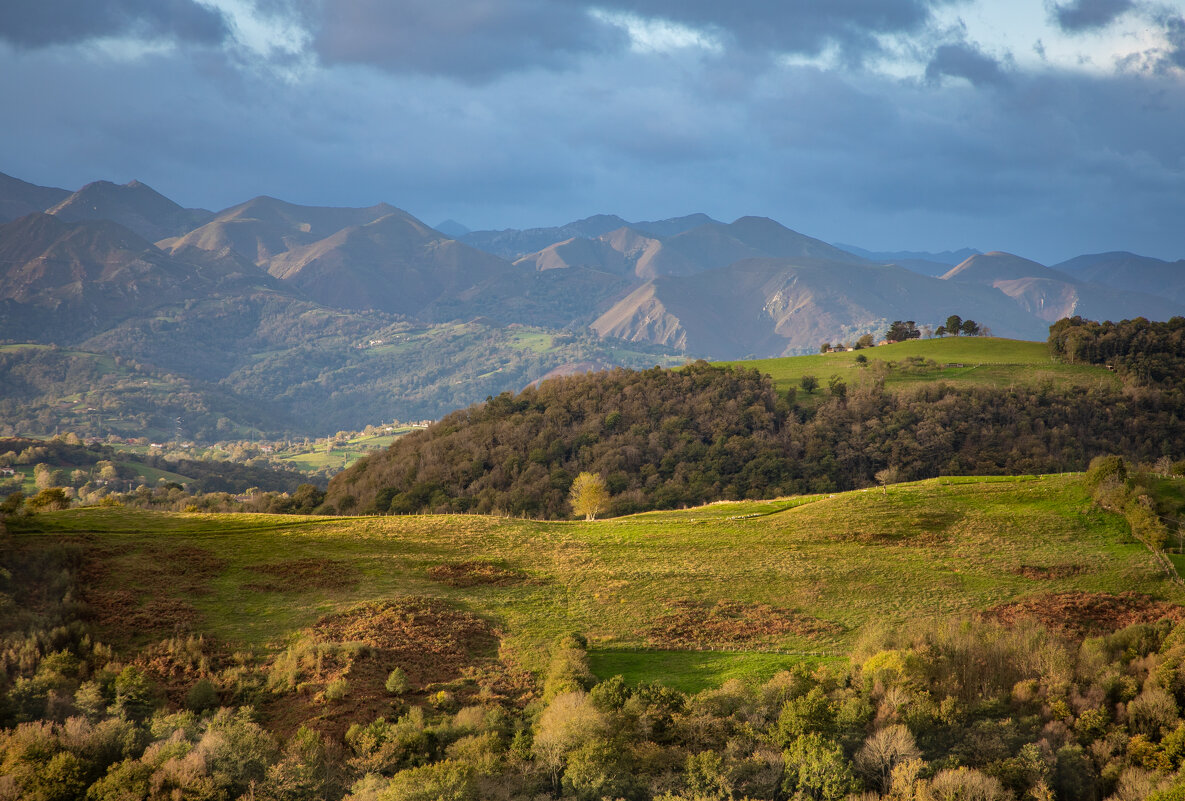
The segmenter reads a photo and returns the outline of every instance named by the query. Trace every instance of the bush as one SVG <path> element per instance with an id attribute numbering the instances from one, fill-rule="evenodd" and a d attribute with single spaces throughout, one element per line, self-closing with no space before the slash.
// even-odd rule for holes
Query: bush
<path id="1" fill-rule="evenodd" d="M 344 699 L 349 693 L 349 681 L 343 677 L 329 682 L 322 692 L 322 698 L 327 701 L 336 701 Z"/>
<path id="2" fill-rule="evenodd" d="M 389 674 L 385 683 L 385 689 L 390 693 L 394 695 L 400 695 L 406 692 L 409 688 L 409 682 L 406 674 L 400 667 L 395 667 Z"/>
<path id="3" fill-rule="evenodd" d="M 188 690 L 185 700 L 185 707 L 195 712 L 201 712 L 216 707 L 219 702 L 218 692 L 213 683 L 207 678 L 201 678 Z"/>

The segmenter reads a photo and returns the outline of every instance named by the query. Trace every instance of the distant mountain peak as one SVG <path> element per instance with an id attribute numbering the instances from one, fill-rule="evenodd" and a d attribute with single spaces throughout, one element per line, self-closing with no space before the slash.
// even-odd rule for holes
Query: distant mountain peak
<path id="1" fill-rule="evenodd" d="M 155 241 L 182 234 L 201 224 L 212 216 L 210 212 L 199 209 L 186 209 L 142 182 L 134 180 L 122 185 L 101 179 L 87 184 L 49 209 L 49 213 L 71 222 L 111 220 L 135 232 L 149 241 Z"/>
<path id="2" fill-rule="evenodd" d="M 471 232 L 471 229 L 456 220 L 449 218 L 432 227 L 435 229 L 451 237 L 457 239 Z"/>

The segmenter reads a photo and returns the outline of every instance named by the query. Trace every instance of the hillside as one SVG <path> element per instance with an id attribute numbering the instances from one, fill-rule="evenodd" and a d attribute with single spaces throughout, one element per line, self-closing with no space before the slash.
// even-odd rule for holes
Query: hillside
<path id="1" fill-rule="evenodd" d="M 862 352 L 786 360 L 713 367 L 701 361 L 677 371 L 615 372 L 561 378 L 457 412 L 359 462 L 330 482 L 326 512 L 378 512 L 477 511 L 552 517 L 565 515 L 567 487 L 582 470 L 601 473 L 612 494 L 608 514 L 693 505 L 708 501 L 853 489 L 873 485 L 877 472 L 892 467 L 905 479 L 964 474 L 1006 474 L 1084 469 L 1093 456 L 1111 452 L 1150 462 L 1167 453 L 1185 452 L 1185 399 L 1172 383 L 1131 391 L 1103 367 L 1055 364 L 1027 343 L 958 339 L 880 347 Z M 791 379 L 818 369 L 818 389 L 807 393 Z M 946 358 L 982 358 L 983 362 L 938 362 L 910 354 L 920 351 Z M 776 372 L 779 382 L 764 376 L 750 365 Z M 866 353 L 870 361 L 860 364 L 852 357 Z"/>
<path id="2" fill-rule="evenodd" d="M 1159 684 L 1181 661 L 1185 591 L 1116 516 L 1098 510 L 1076 476 L 1021 476 L 1010 479 L 932 481 L 875 491 L 720 505 L 592 523 L 555 523 L 474 516 L 320 519 L 270 515 L 207 515 L 92 509 L 10 518 L 0 557 L 7 615 L 0 619 L 0 638 L 9 654 L 24 643 L 0 692 L 0 761 L 20 798 L 43 786 L 122 796 L 157 786 L 209 797 L 393 798 L 577 797 L 690 798 L 707 782 L 773 801 L 790 789 L 888 792 L 887 761 L 921 793 L 981 789 L 985 798 L 1106 796 L 1127 775 L 1168 786 L 1169 779 L 1140 769 L 1140 754 L 1168 755 L 1182 734 L 1179 701 Z M 78 714 L 63 722 L 62 703 Z"/>
<path id="3" fill-rule="evenodd" d="M 175 596 L 177 589 L 144 575 L 141 600 L 127 611 L 168 599 L 188 605 L 197 630 L 237 646 L 274 647 L 327 614 L 390 597 L 435 597 L 498 621 L 508 658 L 537 670 L 545 666 L 546 644 L 565 631 L 583 631 L 605 659 L 630 655 L 662 676 L 661 652 L 669 650 L 813 651 L 841 657 L 849 653 L 865 628 L 969 616 L 1013 601 L 1062 593 L 1140 593 L 1185 603 L 1185 590 L 1169 581 L 1145 548 L 1131 539 L 1121 518 L 1100 512 L 1080 513 L 1088 500 L 1079 479 L 1068 476 L 942 479 L 854 493 L 718 505 L 590 523 L 540 522 L 475 516 L 338 519 L 238 515 L 222 517 L 89 509 L 46 515 L 9 524 L 15 534 L 32 542 L 89 532 L 119 549 L 95 553 L 110 564 L 106 580 L 91 591 L 118 585 L 164 537 L 172 551 L 219 566 L 206 580 L 208 593 Z M 340 581 L 282 591 L 249 589 L 260 575 L 254 566 L 279 561 L 321 565 Z M 744 634 L 694 625 L 694 609 L 706 613 L 719 603 L 739 604 L 739 615 L 789 615 L 798 625 Z M 460 576 L 479 567 L 502 579 L 454 581 L 445 566 Z M 668 676 L 682 686 L 706 683 L 694 670 Z M 133 643 L 153 636 L 151 630 L 124 633 Z M 689 628 L 664 627 L 682 616 Z M 155 625 L 163 633 L 172 625 L 164 618 Z M 280 607 L 284 614 L 259 614 Z"/>
<path id="4" fill-rule="evenodd" d="M 553 371 L 584 365 L 580 372 L 625 364 L 640 368 L 655 364 L 674 365 L 684 361 L 668 352 L 589 336 L 574 336 L 536 328 L 499 326 L 491 321 L 456 324 L 423 325 L 330 311 L 307 304 L 262 296 L 238 301 L 211 301 L 210 307 L 174 308 L 151 322 L 124 325 L 96 337 L 83 348 L 53 348 L 41 345 L 0 345 L 0 433 L 45 435 L 66 431 L 172 439 L 180 416 L 186 436 L 206 442 L 258 432 L 318 436 L 384 419 L 434 419 L 509 388 L 516 390 Z"/>
<path id="5" fill-rule="evenodd" d="M 1035 387 L 1047 383 L 1059 389 L 1072 387 L 1118 389 L 1122 383 L 1117 376 L 1100 365 L 1062 363 L 1053 357 L 1047 343 L 987 337 L 962 336 L 913 340 L 854 351 L 721 363 L 754 369 L 771 376 L 776 389 L 783 392 L 796 388 L 798 402 L 810 402 L 810 397 L 800 389 L 803 375 L 812 375 L 824 383 L 835 374 L 854 387 L 866 387 L 881 383 L 891 391 L 937 382 L 959 387 L 989 387 L 1002 389 L 1014 386 Z"/>

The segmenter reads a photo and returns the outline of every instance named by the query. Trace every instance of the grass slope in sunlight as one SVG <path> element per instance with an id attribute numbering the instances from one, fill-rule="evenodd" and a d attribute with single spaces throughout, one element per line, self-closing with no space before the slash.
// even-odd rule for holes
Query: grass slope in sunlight
<path id="1" fill-rule="evenodd" d="M 420 595 L 439 598 L 492 620 L 502 635 L 504 656 L 536 671 L 546 667 L 548 645 L 560 634 L 578 630 L 590 639 L 594 669 L 694 689 L 735 676 L 762 677 L 794 661 L 844 657 L 866 625 L 904 626 L 947 616 L 967 616 L 1016 599 L 1061 592 L 1138 593 L 1185 603 L 1185 590 L 1167 580 L 1148 551 L 1132 539 L 1122 518 L 1096 510 L 1076 476 L 1028 477 L 940 479 L 827 496 L 721 504 L 593 522 L 532 521 L 461 515 L 352 518 L 175 514 L 96 508 L 44 514 L 11 523 L 15 544 L 46 548 L 53 539 L 86 551 L 100 620 L 106 607 L 113 640 L 132 645 L 171 634 L 177 625 L 213 635 L 236 649 L 274 650 L 323 616 L 368 601 Z M 118 628 L 126 620 L 142 620 L 140 627 Z"/>
<path id="2" fill-rule="evenodd" d="M 820 380 L 820 388 L 813 397 L 825 397 L 827 381 L 834 374 L 850 384 L 857 386 L 883 379 L 888 388 L 898 388 L 921 383 L 942 381 L 957 385 L 1004 387 L 1017 385 L 1034 387 L 1046 383 L 1058 388 L 1070 386 L 1118 385 L 1118 377 L 1101 366 L 1058 364 L 1051 357 L 1046 343 L 986 337 L 947 337 L 904 342 L 847 352 L 733 362 L 737 365 L 756 369 L 771 376 L 777 389 L 799 388 L 802 375 L 813 375 Z M 798 399 L 804 401 L 812 397 L 799 390 Z M 862 364 L 856 359 L 861 355 L 868 361 Z"/>

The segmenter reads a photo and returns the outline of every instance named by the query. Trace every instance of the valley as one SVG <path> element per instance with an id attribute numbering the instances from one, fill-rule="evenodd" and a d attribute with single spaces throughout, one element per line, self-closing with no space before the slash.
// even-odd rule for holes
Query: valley
<path id="1" fill-rule="evenodd" d="M 391 204 L 346 208 L 296 205 L 264 195 L 217 212 L 185 208 L 142 183 L 94 182 L 73 193 L 5 177 L 0 183 L 0 422 L 10 434 L 48 435 L 84 426 L 94 434 L 165 436 L 182 417 L 185 436 L 206 442 L 257 432 L 267 436 L 318 436 L 384 419 L 432 419 L 504 391 L 517 391 L 544 376 L 618 367 L 673 366 L 695 358 L 734 360 L 814 353 L 821 342 L 853 342 L 866 333 L 879 339 L 894 318 L 934 327 L 951 312 L 973 317 L 997 337 L 1041 340 L 1060 317 L 1167 319 L 1183 312 L 1180 271 L 1167 262 L 1125 253 L 1093 254 L 1048 267 L 1008 253 L 963 250 L 958 254 L 880 253 L 832 245 L 754 215 L 723 223 L 702 214 L 634 223 L 609 214 L 548 228 L 443 234 Z"/>

